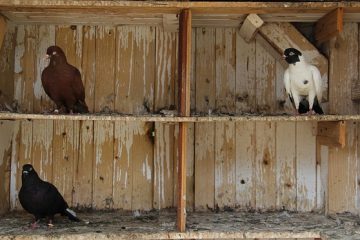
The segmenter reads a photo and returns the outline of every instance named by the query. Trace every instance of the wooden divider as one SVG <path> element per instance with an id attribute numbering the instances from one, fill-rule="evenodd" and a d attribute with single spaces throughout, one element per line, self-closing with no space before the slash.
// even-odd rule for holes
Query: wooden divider
<path id="1" fill-rule="evenodd" d="M 190 61 L 191 57 L 191 35 L 192 31 L 191 26 L 191 11 L 187 9 L 181 11 L 179 23 L 180 27 L 179 34 L 179 67 L 178 71 L 179 75 L 179 86 L 178 90 L 179 106 L 179 114 L 182 116 L 190 116 L 190 69 L 191 65 Z M 180 122 L 179 125 L 178 152 L 179 150 L 178 161 L 178 189 L 177 220 L 178 231 L 185 232 L 186 216 L 186 149 L 187 127 L 187 123 Z"/>

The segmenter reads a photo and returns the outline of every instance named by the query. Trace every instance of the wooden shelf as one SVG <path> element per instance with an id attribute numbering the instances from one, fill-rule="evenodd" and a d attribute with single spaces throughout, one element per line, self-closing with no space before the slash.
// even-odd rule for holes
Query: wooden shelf
<path id="1" fill-rule="evenodd" d="M 131 212 L 113 211 L 94 211 L 83 213 L 78 213 L 79 217 L 90 222 L 90 224 L 69 222 L 66 218 L 55 216 L 55 226 L 50 229 L 42 222 L 39 228 L 34 230 L 24 228 L 32 219 L 32 215 L 22 212 L 12 212 L 0 218 L 0 239 L 44 239 L 48 237 L 52 239 L 131 239 L 217 239 L 267 238 L 316 238 L 343 239 L 350 236 L 354 239 L 360 239 L 360 234 L 357 222 L 358 216 L 349 214 L 341 214 L 328 217 L 322 214 L 314 213 L 264 212 L 265 213 L 252 212 L 192 213 L 188 213 L 187 231 L 182 233 L 176 232 L 175 211 L 165 211 L 145 213 L 135 218 Z"/>
<path id="2" fill-rule="evenodd" d="M 344 21 L 360 22 L 360 2 L 304 2 L 300 3 L 292 2 L 199 2 L 153 1 L 97 1 L 87 0 L 83 1 L 47 0 L 20 0 L 16 1 L 8 0 L 4 0 L 0 2 L 0 12 L 13 22 L 24 23 L 69 24 L 138 24 L 145 24 L 149 25 L 162 24 L 163 20 L 163 14 L 179 14 L 182 9 L 190 9 L 193 14 L 193 26 L 230 26 L 237 27 L 245 18 L 247 14 L 254 13 L 258 14 L 264 21 L 273 22 L 288 22 L 293 21 L 304 22 L 315 22 L 334 9 L 341 7 L 344 9 Z"/>
<path id="3" fill-rule="evenodd" d="M 325 121 L 360 121 L 360 115 L 323 115 L 303 116 L 281 115 L 273 115 L 269 116 L 263 115 L 249 115 L 229 116 L 225 115 L 219 116 L 191 116 L 187 117 L 171 116 L 162 116 L 158 114 L 150 115 L 134 115 L 112 114 L 81 114 L 76 115 L 50 114 L 30 114 L 20 113 L 0 112 L 0 120 L 66 120 L 79 121 L 83 120 L 104 121 L 131 121 L 154 122 L 172 122 L 176 123 L 181 122 L 222 122 L 233 121 L 237 122 L 246 121 L 286 121 L 291 122 L 314 121 L 320 122 Z"/>

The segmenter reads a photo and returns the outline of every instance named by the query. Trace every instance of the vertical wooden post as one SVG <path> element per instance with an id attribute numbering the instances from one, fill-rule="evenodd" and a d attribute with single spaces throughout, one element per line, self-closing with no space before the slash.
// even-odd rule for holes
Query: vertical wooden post
<path id="1" fill-rule="evenodd" d="M 189 9 L 185 9 L 180 13 L 179 24 L 179 48 L 178 71 L 179 79 L 178 83 L 179 99 L 179 116 L 190 116 L 190 79 L 191 35 L 191 12 Z M 177 225 L 178 231 L 183 232 L 185 231 L 186 219 L 186 149 L 187 127 L 186 123 L 180 122 L 179 125 L 179 134 L 178 149 L 179 153 L 178 164 L 178 190 L 177 221 Z"/>

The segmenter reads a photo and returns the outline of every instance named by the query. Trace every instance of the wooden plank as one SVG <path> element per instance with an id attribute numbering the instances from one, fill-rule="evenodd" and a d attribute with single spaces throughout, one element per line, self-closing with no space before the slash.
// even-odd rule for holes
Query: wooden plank
<path id="1" fill-rule="evenodd" d="M 215 154 L 214 150 L 215 138 L 215 123 L 195 123 L 195 197 L 195 209 L 200 210 L 213 209 L 215 206 L 214 200 L 215 178 Z M 215 96 L 216 92 L 215 83 L 216 79 L 215 72 L 215 28 L 196 28 L 196 71 L 195 75 L 196 101 L 195 108 L 197 113 L 205 113 L 207 114 L 215 109 Z"/>
<path id="2" fill-rule="evenodd" d="M 358 135 L 357 128 L 357 123 L 351 122 L 346 123 L 347 129 L 347 145 L 342 149 L 331 147 L 329 149 L 329 161 L 328 184 L 328 213 L 332 213 L 348 211 L 349 212 L 357 212 L 357 201 L 358 175 L 358 171 L 356 166 L 357 160 L 357 140 L 356 136 Z"/>
<path id="3" fill-rule="evenodd" d="M 15 77 L 14 72 L 15 68 L 14 70 L 16 39 L 16 29 L 15 25 L 9 25 L 5 34 L 3 42 L 3 46 L 0 50 L 0 73 L 1 77 L 0 82 L 0 108 L 5 109 L 13 108 L 14 96 Z"/>
<path id="4" fill-rule="evenodd" d="M 186 167 L 187 167 L 186 172 L 187 178 L 186 183 L 187 181 L 186 188 L 187 186 L 186 197 L 186 207 L 187 211 L 192 211 L 194 210 L 194 206 L 195 182 L 195 158 L 194 160 L 195 152 L 195 124 L 193 123 L 187 123 L 187 155 L 186 160 L 187 158 Z"/>
<path id="5" fill-rule="evenodd" d="M 254 38 L 258 30 L 264 23 L 264 21 L 256 14 L 249 14 L 244 21 L 241 26 L 239 32 L 240 36 L 248 43 L 252 41 Z"/>
<path id="6" fill-rule="evenodd" d="M 263 113 L 273 113 L 276 107 L 275 100 L 275 88 L 276 64 L 275 60 L 260 43 L 256 42 L 256 59 L 255 63 L 257 67 L 256 74 L 256 112 Z"/>
<path id="7" fill-rule="evenodd" d="M 174 125 L 155 123 L 154 168 L 154 194 L 153 206 L 155 209 L 159 209 L 174 206 L 175 193 L 174 180 L 174 159 L 177 159 L 174 153 L 175 149 L 174 133 L 175 127 Z M 162 28 L 156 27 L 156 69 L 155 94 L 154 107 L 156 112 L 165 109 L 173 109 L 175 105 L 175 83 L 177 63 L 177 34 L 166 26 Z M 178 26 L 178 22 L 176 18 L 176 27 Z"/>
<path id="8" fill-rule="evenodd" d="M 18 200 L 18 193 L 20 189 L 22 183 L 21 176 L 22 170 L 22 166 L 25 164 L 32 163 L 32 132 L 33 128 L 32 125 L 32 121 L 22 121 L 20 127 L 19 148 L 18 147 L 17 163 L 16 170 L 14 169 L 17 174 L 16 179 L 16 193 L 15 191 L 16 202 L 14 206 L 14 208 L 18 210 L 22 209 L 22 208 L 19 201 Z"/>
<path id="9" fill-rule="evenodd" d="M 133 176 L 132 151 L 134 138 L 133 140 L 134 129 L 139 125 L 137 123 L 129 122 L 130 123 L 118 122 L 114 122 L 114 163 L 113 190 L 113 194 L 114 208 L 117 208 L 127 210 L 132 210 L 132 198 Z"/>
<path id="10" fill-rule="evenodd" d="M 114 203 L 113 196 L 114 144 L 114 124 L 111 122 L 102 122 L 94 122 L 94 155 L 95 161 L 94 165 L 93 186 L 93 207 L 100 209 L 106 208 L 109 209 L 113 208 Z M 102 26 L 98 26 L 96 29 L 96 35 L 95 44 L 96 48 L 95 61 L 96 66 L 95 67 L 96 78 L 95 87 L 95 100 L 94 111 L 112 112 L 114 109 L 114 96 L 115 68 L 109 68 L 109 66 L 115 66 L 116 60 L 116 54 L 114 51 L 115 47 L 116 31 L 114 27 Z"/>
<path id="11" fill-rule="evenodd" d="M 55 25 L 40 25 L 38 28 L 38 35 L 36 38 L 37 49 L 36 56 L 36 76 L 33 87 L 34 97 L 33 101 L 34 107 L 34 112 L 36 113 L 51 112 L 54 108 L 54 104 L 47 95 L 44 90 L 42 86 L 41 80 L 41 76 L 43 69 L 50 63 L 45 58 L 47 48 L 52 45 L 55 45 Z"/>
<path id="12" fill-rule="evenodd" d="M 12 139 L 14 127 L 14 122 L 6 121 L 0 121 L 0 129 L 1 133 L 0 144 L 0 184 L 0 215 L 10 210 L 10 171 L 11 159 L 12 143 Z"/>
<path id="13" fill-rule="evenodd" d="M 39 175 L 41 179 L 52 182 L 53 176 L 53 137 L 53 120 L 33 120 L 32 141 L 32 163 L 34 167 Z"/>
<path id="14" fill-rule="evenodd" d="M 10 191 L 9 195 L 10 203 L 10 209 L 12 210 L 16 209 L 17 206 L 18 208 L 18 186 L 19 182 L 17 181 L 21 178 L 19 178 L 19 157 L 21 130 L 21 121 L 15 121 L 13 129 L 12 143 L 11 156 L 10 177 Z"/>
<path id="15" fill-rule="evenodd" d="M 179 24 L 178 17 L 176 14 L 163 14 L 162 23 L 163 28 L 165 32 L 177 32 L 179 31 L 179 27 L 178 22 Z"/>
<path id="16" fill-rule="evenodd" d="M 275 141 L 276 127 L 276 123 L 272 122 L 268 123 L 257 122 L 256 125 L 256 150 L 255 154 L 256 168 L 256 209 L 275 209 L 276 205 L 277 192 L 276 181 L 276 148 Z"/>
<path id="17" fill-rule="evenodd" d="M 95 74 L 96 72 L 95 93 L 95 101 L 96 101 L 94 109 L 97 112 L 109 112 L 113 111 L 114 107 L 114 90 L 115 68 L 108 66 L 115 66 L 116 61 L 114 49 L 115 49 L 115 36 L 116 36 L 114 27 L 100 26 L 96 30 L 96 38 L 95 42 L 96 48 L 96 56 L 95 54 L 96 61 Z M 106 82 L 106 84 L 103 83 Z"/>
<path id="18" fill-rule="evenodd" d="M 330 70 L 330 83 L 332 87 L 329 92 L 329 97 L 334 100 L 329 102 L 329 106 L 330 112 L 335 114 L 358 113 L 359 109 L 358 103 L 353 102 L 349 97 L 352 86 L 352 79 L 358 78 L 358 58 L 352 58 L 353 53 L 358 51 L 358 24 L 346 23 L 342 33 L 336 38 L 336 42 L 330 41 L 330 60 L 332 63 L 332 67 Z M 353 122 L 348 122 L 346 134 L 347 135 L 345 148 L 341 149 L 330 147 L 329 152 L 328 193 L 329 204 L 328 207 L 328 213 L 347 211 L 354 211 L 357 197 L 356 190 L 356 184 L 358 181 L 358 176 L 354 167 L 357 163 L 356 146 L 355 142 L 357 141 L 356 124 L 354 126 Z M 347 62 L 347 68 L 340 68 L 341 63 Z"/>
<path id="19" fill-rule="evenodd" d="M 57 187 L 59 191 L 63 196 L 66 201 L 70 204 L 73 202 L 73 183 L 75 155 L 77 153 L 77 149 L 75 149 L 74 140 L 74 127 L 73 122 L 63 121 L 59 120 L 55 120 L 53 124 L 54 129 L 53 140 L 53 172 L 53 179 L 52 183 Z"/>
<path id="20" fill-rule="evenodd" d="M 1 50 L 2 46 L 6 33 L 7 29 L 7 22 L 4 16 L 0 15 L 0 48 Z"/>
<path id="21" fill-rule="evenodd" d="M 114 201 L 113 200 L 113 177 L 114 147 L 113 145 L 114 127 L 112 122 L 94 122 L 94 144 L 95 158 L 93 178 L 93 202 L 92 206 L 96 209 L 109 209 L 113 208 Z"/>
<path id="22" fill-rule="evenodd" d="M 255 122 L 244 122 L 242 123 L 236 123 L 236 177 L 236 203 L 240 208 L 249 209 L 255 209 L 256 192 L 255 173 L 255 152 L 256 148 L 255 127 Z"/>
<path id="23" fill-rule="evenodd" d="M 344 9 L 340 7 L 335 9 L 328 13 L 316 22 L 315 27 L 315 38 L 319 44 L 329 40 L 337 35 L 342 32 L 343 28 Z"/>
<path id="24" fill-rule="evenodd" d="M 174 205 L 174 152 L 174 125 L 159 123 L 155 123 L 155 129 L 154 162 L 154 195 L 153 206 L 155 209 L 159 209 L 171 207 Z"/>
<path id="25" fill-rule="evenodd" d="M 316 135 L 316 125 L 310 122 L 297 122 L 296 125 L 296 161 L 297 191 L 297 211 L 312 211 L 316 206 Z"/>
<path id="26" fill-rule="evenodd" d="M 215 128 L 215 204 L 222 209 L 225 207 L 235 207 L 236 197 L 235 167 L 236 163 L 235 158 L 235 123 L 216 123 Z M 235 63 L 236 33 L 234 29 L 216 29 L 216 104 L 216 112 L 233 113 L 236 111 L 235 104 Z"/>
<path id="27" fill-rule="evenodd" d="M 316 158 L 317 164 L 317 188 L 316 186 L 317 192 L 317 204 L 316 208 L 319 210 L 324 211 L 326 215 L 327 214 L 328 208 L 328 200 L 327 202 L 328 196 L 327 198 L 328 192 L 328 171 L 329 151 L 329 147 L 325 146 L 321 146 L 318 142 L 317 144 L 317 160 Z"/>
<path id="28" fill-rule="evenodd" d="M 178 89 L 178 111 L 180 116 L 190 116 L 190 78 L 191 56 L 192 24 L 191 26 L 192 18 L 192 13 L 189 9 L 185 9 L 180 13 L 179 20 L 179 29 L 178 72 L 179 76 Z M 178 185 L 177 192 L 178 190 L 177 203 L 177 228 L 179 232 L 184 232 L 186 228 L 186 173 L 187 141 L 187 123 L 183 123 L 179 123 L 178 156 Z"/>
<path id="29" fill-rule="evenodd" d="M 246 43 L 240 35 L 236 33 L 236 97 L 236 109 L 237 113 L 248 112 L 254 112 L 256 105 L 256 77 L 255 48 L 256 50 L 255 42 Z"/>
<path id="30" fill-rule="evenodd" d="M 82 72 L 81 72 L 85 90 L 85 101 L 87 105 L 90 112 L 94 112 L 95 98 L 94 94 L 95 90 L 95 85 L 96 75 L 95 71 L 96 67 L 94 63 L 95 63 L 96 47 L 96 27 L 92 26 L 84 26 L 83 29 L 82 62 L 81 67 L 82 65 Z"/>
<path id="31" fill-rule="evenodd" d="M 148 113 L 153 111 L 154 104 L 153 101 L 154 96 L 155 56 L 156 45 L 155 44 L 155 28 L 151 27 L 133 27 L 123 26 L 117 28 L 118 50 L 117 57 L 118 67 L 116 72 L 115 97 L 115 109 L 123 113 Z M 138 86 L 144 86 L 141 88 Z"/>
<path id="32" fill-rule="evenodd" d="M 78 135 L 78 143 L 77 156 L 74 160 L 74 192 L 73 205 L 79 208 L 88 208 L 92 207 L 93 199 L 93 192 L 94 154 L 94 125 L 93 121 L 81 121 L 74 129 L 74 138 Z"/>
<path id="33" fill-rule="evenodd" d="M 320 144 L 330 146 L 341 147 L 341 148 L 345 147 L 346 141 L 346 122 L 344 121 L 341 121 L 337 122 L 319 122 L 317 128 L 318 132 L 317 133 L 318 140 Z"/>
<path id="34" fill-rule="evenodd" d="M 132 151 L 133 175 L 132 202 L 132 209 L 144 210 L 148 210 L 152 209 L 153 205 L 152 201 L 153 199 L 153 181 L 154 151 L 153 132 L 154 128 L 153 123 L 136 123 L 133 129 L 133 146 L 141 146 L 141 149 L 134 147 Z"/>
<path id="35" fill-rule="evenodd" d="M 284 50 L 289 47 L 293 47 L 299 50 L 303 53 L 304 58 L 310 63 L 318 67 L 322 77 L 323 85 L 323 101 L 327 101 L 328 93 L 328 60 L 300 33 L 294 26 L 289 23 L 266 23 L 260 28 L 259 33 L 277 50 L 280 55 L 282 55 Z"/>
<path id="36" fill-rule="evenodd" d="M 276 167 L 277 189 L 277 198 L 276 209 L 284 209 L 292 211 L 296 210 L 297 179 L 296 178 L 296 123 L 284 123 L 276 122 L 276 156 L 277 160 Z"/>

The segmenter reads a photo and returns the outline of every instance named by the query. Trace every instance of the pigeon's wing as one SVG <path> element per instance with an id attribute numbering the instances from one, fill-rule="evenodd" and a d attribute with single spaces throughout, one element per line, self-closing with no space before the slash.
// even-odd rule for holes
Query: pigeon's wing
<path id="1" fill-rule="evenodd" d="M 318 97 L 319 102 L 321 102 L 322 96 L 322 81 L 320 72 L 317 67 L 313 66 L 311 66 L 311 71 L 315 88 L 317 99 Z"/>
<path id="2" fill-rule="evenodd" d="M 43 181 L 42 184 L 42 188 L 44 188 L 44 196 L 43 201 L 48 203 L 47 206 L 50 214 L 51 213 L 53 214 L 58 213 L 62 213 L 68 206 L 66 202 L 56 187 L 52 184 L 48 182 Z"/>
<path id="3" fill-rule="evenodd" d="M 290 76 L 289 69 L 286 69 L 284 73 L 284 77 L 283 79 L 285 87 L 286 92 L 289 96 L 291 98 L 292 96 L 290 88 Z"/>
<path id="4" fill-rule="evenodd" d="M 81 75 L 79 70 L 76 67 L 72 66 L 71 65 L 73 74 L 74 77 L 72 83 L 72 88 L 74 93 L 77 100 L 84 101 L 85 99 L 85 91 L 83 83 L 81 79 Z"/>
<path id="5" fill-rule="evenodd" d="M 47 66 L 43 71 L 41 77 L 42 85 L 45 92 L 50 98 L 51 99 L 53 99 L 52 95 L 51 97 L 50 88 L 52 86 L 49 86 L 50 82 L 49 80 L 51 80 L 49 74 L 50 74 L 50 70 Z"/>

